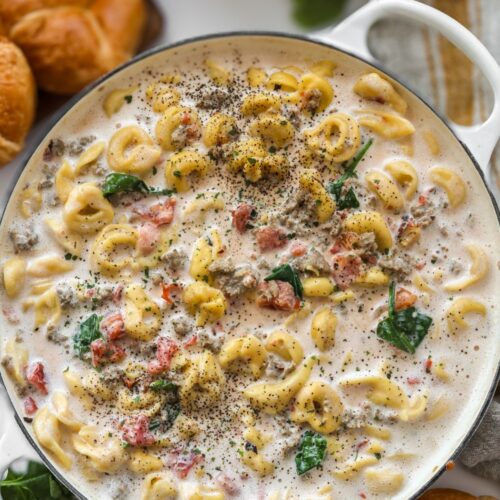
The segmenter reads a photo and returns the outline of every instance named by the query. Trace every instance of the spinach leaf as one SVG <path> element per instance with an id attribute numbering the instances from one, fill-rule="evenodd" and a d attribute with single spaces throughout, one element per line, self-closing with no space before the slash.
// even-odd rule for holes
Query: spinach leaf
<path id="1" fill-rule="evenodd" d="M 294 290 L 296 296 L 301 299 L 303 298 L 303 288 L 299 276 L 297 272 L 293 267 L 288 264 L 284 264 L 277 267 L 272 270 L 271 274 L 265 277 L 265 281 L 278 280 L 290 283 Z"/>
<path id="2" fill-rule="evenodd" d="M 306 431 L 302 436 L 295 459 L 297 473 L 301 475 L 320 465 L 325 458 L 327 445 L 326 438 L 320 434 L 312 431 Z"/>
<path id="3" fill-rule="evenodd" d="M 179 401 L 175 401 L 171 403 L 170 403 L 165 407 L 166 413 L 166 417 L 167 417 L 165 422 L 166 426 L 167 429 L 171 428 L 181 411 L 180 403 Z"/>
<path id="4" fill-rule="evenodd" d="M 377 335 L 401 350 L 413 354 L 426 336 L 432 323 L 432 318 L 419 312 L 415 307 L 406 308 L 399 311 L 395 311 L 395 283 L 392 282 L 389 289 L 389 312 L 388 317 L 381 321 L 377 326 Z"/>
<path id="5" fill-rule="evenodd" d="M 293 17 L 297 23 L 306 28 L 313 28 L 318 26 L 330 24 L 333 21 L 340 15 L 345 4 L 345 0 L 293 0 Z"/>
<path id="6" fill-rule="evenodd" d="M 21 500 L 76 499 L 64 486 L 60 485 L 46 467 L 41 463 L 30 461 L 26 470 L 24 473 L 18 473 L 9 467 L 5 480 L 0 481 L 0 495 L 3 500 Z"/>
<path id="7" fill-rule="evenodd" d="M 178 387 L 177 385 L 172 382 L 168 380 L 162 379 L 158 379 L 150 384 L 150 389 L 151 389 L 158 392 L 164 390 L 174 392 L 172 391 L 177 391 Z"/>
<path id="8" fill-rule="evenodd" d="M 73 337 L 73 343 L 74 349 L 80 358 L 86 353 L 90 351 L 90 345 L 95 339 L 104 338 L 100 330 L 100 322 L 102 321 L 103 317 L 94 313 L 81 323 L 80 323 L 78 331 Z"/>
<path id="9" fill-rule="evenodd" d="M 123 193 L 138 192 L 147 195 L 153 194 L 154 195 L 165 195 L 169 196 L 175 193 L 175 190 L 167 189 L 157 189 L 149 187 L 146 183 L 139 178 L 133 175 L 118 173 L 112 173 L 107 175 L 103 184 L 102 189 L 103 195 L 106 197 L 119 193 Z"/>
<path id="10" fill-rule="evenodd" d="M 347 179 L 355 176 L 355 169 L 361 160 L 373 143 L 373 139 L 369 139 L 356 154 L 349 164 L 346 167 L 344 174 L 334 181 L 328 186 L 328 190 L 335 198 L 338 209 L 358 208 L 360 205 L 353 188 L 351 186 L 346 194 L 342 197 L 342 189 Z"/>

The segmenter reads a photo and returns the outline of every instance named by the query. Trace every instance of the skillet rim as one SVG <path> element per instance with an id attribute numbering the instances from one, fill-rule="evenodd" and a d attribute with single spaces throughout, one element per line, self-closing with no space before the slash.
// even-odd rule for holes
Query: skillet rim
<path id="1" fill-rule="evenodd" d="M 255 30 L 237 30 L 185 38 L 176 42 L 164 44 L 150 49 L 135 56 L 128 61 L 117 67 L 90 84 L 70 99 L 49 118 L 47 122 L 35 136 L 34 144 L 23 153 L 18 167 L 7 191 L 6 199 L 2 201 L 0 220 L 0 227 L 8 205 L 22 173 L 33 155 L 57 123 L 76 106 L 78 102 L 95 89 L 123 70 L 151 56 L 180 47 L 195 43 L 217 39 L 242 37 L 273 37 L 279 39 L 290 39 L 317 45 L 332 49 L 354 58 L 388 76 L 411 93 L 443 123 L 465 152 L 478 172 L 492 204 L 497 218 L 497 222 L 500 227 L 500 209 L 491 190 L 486 181 L 484 173 L 466 144 L 460 140 L 447 121 L 433 106 L 426 102 L 410 84 L 403 81 L 401 77 L 395 75 L 380 64 L 371 62 L 347 50 L 338 47 L 331 43 L 305 35 L 277 31 Z M 424 483 L 410 499 L 418 499 L 445 471 L 448 463 L 457 459 L 478 428 L 492 401 L 497 387 L 500 381 L 500 364 L 499 364 L 486 396 L 473 423 L 460 443 L 451 454 L 446 463 L 439 467 L 429 480 Z M 72 493 L 81 500 L 90 500 L 77 490 L 53 464 L 37 442 L 32 438 L 26 427 L 25 423 L 16 410 L 0 371 L 0 382 L 4 387 L 7 399 L 14 413 L 14 417 L 23 434 L 52 474 Z"/>

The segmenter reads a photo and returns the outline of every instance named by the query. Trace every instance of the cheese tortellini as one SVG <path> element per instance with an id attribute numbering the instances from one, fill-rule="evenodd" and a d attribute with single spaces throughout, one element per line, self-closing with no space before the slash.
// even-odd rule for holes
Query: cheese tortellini
<path id="1" fill-rule="evenodd" d="M 453 292 L 461 291 L 476 283 L 486 276 L 488 269 L 488 258 L 485 252 L 479 247 L 475 245 L 468 245 L 465 247 L 469 255 L 472 262 L 467 276 L 444 285 L 445 290 Z"/>
<path id="2" fill-rule="evenodd" d="M 230 160 L 227 165 L 229 171 L 235 172 L 242 171 L 246 178 L 251 182 L 256 182 L 269 175 L 274 175 L 281 176 L 288 170 L 289 166 L 287 158 L 281 154 L 271 153 L 266 149 L 261 139 L 254 138 L 235 143 Z"/>
<path id="3" fill-rule="evenodd" d="M 344 222 L 344 226 L 348 231 L 352 231 L 358 233 L 373 232 L 379 249 L 384 250 L 389 249 L 393 244 L 393 240 L 392 235 L 383 217 L 379 212 L 373 211 L 361 211 L 352 214 L 347 217 Z"/>
<path id="4" fill-rule="evenodd" d="M 300 186 L 310 193 L 315 203 L 316 208 L 315 209 L 317 218 L 320 223 L 323 223 L 330 219 L 336 207 L 336 205 L 333 199 L 326 190 L 314 169 L 307 169 L 302 174 L 299 180 Z"/>
<path id="5" fill-rule="evenodd" d="M 343 412 L 343 405 L 339 397 L 332 387 L 322 381 L 311 381 L 303 387 L 297 395 L 294 407 L 291 413 L 291 420 L 297 423 L 307 422 L 313 430 L 324 434 L 328 434 L 338 429 L 341 423 L 341 416 Z"/>
<path id="6" fill-rule="evenodd" d="M 129 336 L 138 340 L 147 341 L 152 339 L 158 331 L 161 325 L 161 314 L 160 309 L 156 302 L 149 298 L 144 288 L 137 284 L 130 284 L 124 289 L 125 306 L 124 323 L 126 332 Z"/>
<path id="7" fill-rule="evenodd" d="M 24 259 L 20 257 L 12 257 L 3 264 L 3 282 L 6 293 L 11 298 L 16 297 L 20 292 L 24 284 L 26 273 L 26 263 Z"/>
<path id="8" fill-rule="evenodd" d="M 202 407 L 206 404 L 212 404 L 220 398 L 221 392 L 225 381 L 225 377 L 215 355 L 207 350 L 203 351 L 192 359 L 187 371 L 184 381 L 180 391 L 180 397 L 186 407 Z"/>
<path id="9" fill-rule="evenodd" d="M 124 463 L 126 457 L 124 448 L 118 438 L 106 436 L 99 432 L 96 426 L 87 425 L 81 428 L 78 433 L 72 435 L 72 444 L 77 453 L 86 458 L 88 464 L 97 471 L 104 473 L 114 473 Z"/>
<path id="10" fill-rule="evenodd" d="M 93 263 L 98 270 L 105 275 L 113 276 L 128 267 L 132 267 L 134 262 L 134 255 L 139 235 L 137 230 L 133 226 L 126 224 L 110 224 L 101 231 L 96 238 L 91 251 L 91 258 Z M 116 250 L 121 247 L 123 255 L 123 248 L 127 248 L 128 252 L 121 259 L 115 258 Z"/>
<path id="11" fill-rule="evenodd" d="M 184 192 L 189 190 L 188 177 L 194 173 L 203 176 L 208 172 L 210 165 L 208 159 L 197 152 L 193 151 L 182 151 L 171 156 L 167 161 L 165 169 L 165 178 L 168 185 L 176 189 L 177 192 Z"/>
<path id="12" fill-rule="evenodd" d="M 266 350 L 279 356 L 286 361 L 292 361 L 296 367 L 303 360 L 304 354 L 303 348 L 299 341 L 286 331 L 282 330 L 278 330 L 271 333 L 268 337 L 265 346 Z"/>
<path id="13" fill-rule="evenodd" d="M 479 314 L 484 317 L 487 312 L 486 307 L 479 301 L 469 297 L 461 297 L 454 300 L 447 310 L 446 317 L 447 322 L 450 333 L 455 334 L 460 332 L 469 328 L 470 324 L 466 321 L 465 316 L 471 313 Z"/>
<path id="14" fill-rule="evenodd" d="M 201 127 L 199 119 L 196 113 L 192 110 L 186 107 L 178 106 L 173 106 L 166 109 L 163 115 L 157 123 L 156 128 L 156 138 L 164 149 L 170 151 L 174 151 L 185 146 L 189 136 L 196 136 L 198 131 Z M 183 134 L 177 133 L 181 126 L 189 126 L 189 129 Z"/>
<path id="15" fill-rule="evenodd" d="M 196 322 L 197 326 L 203 326 L 207 323 L 213 323 L 223 316 L 227 307 L 227 303 L 223 293 L 216 288 L 210 286 L 206 283 L 202 281 L 198 281 L 187 286 L 184 290 L 182 295 L 182 299 L 188 309 L 192 314 L 196 313 Z"/>
<path id="16" fill-rule="evenodd" d="M 154 144 L 150 136 L 141 128 L 134 125 L 130 125 L 119 129 L 110 139 L 107 155 L 107 160 L 109 165 L 112 170 L 123 173 L 141 175 L 147 173 L 154 165 L 159 160 L 161 153 L 160 147 Z"/>
<path id="17" fill-rule="evenodd" d="M 290 122 L 282 115 L 271 113 L 263 113 L 254 120 L 250 127 L 250 134 L 256 137 L 259 137 L 266 142 L 279 148 L 283 147 L 293 139 L 295 132 L 295 130 Z"/>
<path id="18" fill-rule="evenodd" d="M 466 184 L 460 176 L 448 168 L 442 167 L 433 167 L 429 172 L 431 181 L 438 185 L 440 187 L 444 189 L 448 197 L 449 202 L 452 208 L 455 208 L 465 200 L 467 192 Z"/>
<path id="19" fill-rule="evenodd" d="M 29 355 L 28 351 L 24 344 L 14 337 L 12 337 L 5 342 L 2 350 L 5 357 L 4 365 L 7 372 L 20 389 L 27 387 L 27 381 L 25 375 L 25 369 L 28 363 Z"/>
<path id="20" fill-rule="evenodd" d="M 354 92 L 364 98 L 383 104 L 387 104 L 393 108 L 399 113 L 404 114 L 407 109 L 407 104 L 401 96 L 394 89 L 393 85 L 376 73 L 371 73 L 363 75 L 359 78 L 353 88 Z"/>
<path id="21" fill-rule="evenodd" d="M 380 199 L 385 208 L 395 211 L 400 211 L 404 205 L 404 199 L 395 183 L 390 178 L 380 171 L 373 170 L 365 174 L 365 180 L 369 189 Z"/>
<path id="22" fill-rule="evenodd" d="M 178 491 L 174 477 L 169 472 L 154 472 L 147 475 L 144 480 L 141 500 L 175 500 L 178 496 Z"/>
<path id="23" fill-rule="evenodd" d="M 371 130 L 386 139 L 400 139 L 414 134 L 415 128 L 409 120 L 393 113 L 381 111 L 374 109 L 367 109 L 358 112 L 359 116 L 358 120 L 359 124 Z"/>
<path id="24" fill-rule="evenodd" d="M 295 395 L 305 384 L 311 375 L 312 369 L 316 361 L 313 357 L 305 359 L 302 365 L 280 382 L 261 383 L 257 383 L 248 387 L 243 391 L 243 395 L 249 400 L 251 405 L 271 415 L 275 415 L 282 412 L 289 402 Z"/>
<path id="25" fill-rule="evenodd" d="M 246 364 L 254 377 L 259 378 L 262 372 L 266 358 L 266 350 L 260 340 L 252 334 L 247 336 L 230 340 L 224 345 L 219 356 L 219 361 L 222 368 L 227 369 L 236 361 L 241 361 L 244 368 Z"/>
<path id="26" fill-rule="evenodd" d="M 389 172 L 392 177 L 401 185 L 406 186 L 405 193 L 405 197 L 407 200 L 411 199 L 416 192 L 418 187 L 418 177 L 415 169 L 411 163 L 403 160 L 397 160 L 389 163 L 384 166 L 384 169 Z"/>
<path id="27" fill-rule="evenodd" d="M 111 204 L 107 201 L 98 187 L 91 183 L 85 183 L 79 185 L 72 189 L 64 206 L 63 213 L 64 222 L 70 230 L 78 234 L 91 234 L 97 232 L 112 221 L 114 216 L 114 210 Z"/>
<path id="28" fill-rule="evenodd" d="M 316 312 L 312 319 L 311 328 L 311 337 L 316 347 L 321 351 L 326 351 L 334 345 L 335 339 L 335 332 L 337 324 L 337 317 L 328 307 L 324 307 Z"/>
<path id="29" fill-rule="evenodd" d="M 41 446 L 51 453 L 60 465 L 66 469 L 70 468 L 73 462 L 69 454 L 62 448 L 61 435 L 61 430 L 59 426 L 59 421 L 55 415 L 49 411 L 48 407 L 43 407 L 37 411 L 33 420 L 33 431 L 37 439 Z"/>
<path id="30" fill-rule="evenodd" d="M 361 137 L 359 127 L 357 121 L 351 116 L 345 113 L 338 112 L 328 116 L 314 128 L 305 132 L 308 146 L 315 154 L 328 163 L 338 163 L 349 160 L 354 156 L 360 145 L 361 141 Z"/>

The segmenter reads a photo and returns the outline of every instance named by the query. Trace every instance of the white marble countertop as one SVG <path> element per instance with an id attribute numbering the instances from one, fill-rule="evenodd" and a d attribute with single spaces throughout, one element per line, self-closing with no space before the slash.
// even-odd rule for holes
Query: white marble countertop
<path id="1" fill-rule="evenodd" d="M 302 32 L 291 20 L 292 0 L 156 0 L 165 13 L 165 30 L 161 43 L 169 43 L 189 37 L 216 32 L 240 30 L 270 30 L 297 33 Z M 459 464 L 454 469 L 446 473 L 435 483 L 434 487 L 446 487 L 460 489 L 476 495 L 491 495 L 500 498 L 500 484 L 475 477 Z M 11 186 L 22 167 L 23 158 L 22 156 L 0 171 L 0 209 L 4 208 Z M 11 409 L 4 397 L 0 397 L 0 449 L 7 430 L 12 428 Z M 50 118 L 49 116 L 36 124 L 28 139 L 27 150 L 36 143 Z M 365 2 L 360 0 L 350 0 L 349 11 Z"/>

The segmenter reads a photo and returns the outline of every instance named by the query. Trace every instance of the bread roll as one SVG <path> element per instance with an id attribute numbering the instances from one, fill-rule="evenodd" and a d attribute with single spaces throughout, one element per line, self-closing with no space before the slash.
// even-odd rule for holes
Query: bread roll
<path id="1" fill-rule="evenodd" d="M 0 36 L 0 167 L 8 162 L 19 152 L 23 145 L 25 137 L 30 128 L 34 118 L 36 95 L 34 80 L 29 66 L 20 49 L 11 42 L 4 36 Z"/>
<path id="2" fill-rule="evenodd" d="M 419 496 L 419 500 L 480 500 L 478 499 L 484 500 L 491 499 L 494 497 L 477 497 L 468 493 L 453 489 L 443 488 L 437 488 L 429 490 L 420 497 Z"/>
<path id="3" fill-rule="evenodd" d="M 53 93 L 67 95 L 78 91 L 119 64 L 131 57 L 139 44 L 145 22 L 145 9 L 144 0 L 10 0 L 6 2 L 0 2 L 0 16 L 6 29 L 7 34 L 23 51 L 30 64 L 38 84 L 42 89 Z"/>

